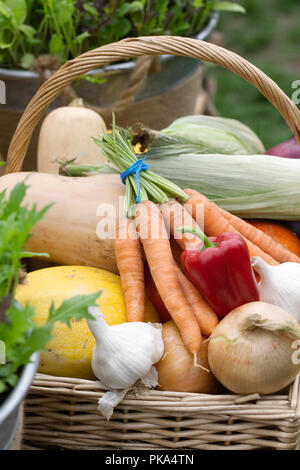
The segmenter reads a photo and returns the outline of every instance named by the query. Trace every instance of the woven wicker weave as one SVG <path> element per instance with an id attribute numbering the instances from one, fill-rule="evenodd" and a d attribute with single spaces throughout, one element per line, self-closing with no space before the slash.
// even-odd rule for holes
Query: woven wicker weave
<path id="1" fill-rule="evenodd" d="M 52 447 L 84 449 L 116 448 L 121 449 L 255 449 L 260 448 L 283 449 L 296 449 L 300 430 L 299 375 L 288 390 L 276 395 L 264 396 L 210 395 L 152 391 L 135 396 L 127 396 L 117 408 L 109 422 L 104 419 L 97 410 L 97 403 L 102 394 L 96 382 L 78 379 L 55 377 L 37 374 L 25 403 L 25 418 L 24 441 L 27 448 L 46 448 Z M 20 171 L 22 166 L 33 131 L 50 103 L 76 78 L 94 68 L 105 65 L 113 61 L 148 55 L 170 54 L 187 56 L 218 64 L 234 72 L 258 88 L 279 111 L 300 143 L 300 112 L 296 106 L 268 76 L 243 58 L 221 47 L 198 40 L 178 37 L 161 36 L 151 37 L 131 38 L 90 51 L 65 64 L 42 86 L 26 108 L 10 145 L 6 173 Z"/>
<path id="2" fill-rule="evenodd" d="M 96 382 L 81 379 L 63 378 L 37 374 L 25 403 L 25 427 L 23 435 L 24 442 L 39 448 L 56 447 L 71 449 L 203 449 L 211 450 L 232 449 L 245 450 L 263 448 L 287 450 L 296 448 L 299 435 L 300 418 L 299 391 L 299 375 L 287 393 L 260 397 L 256 395 L 242 396 L 230 394 L 224 395 L 215 395 L 152 391 L 134 396 L 126 397 L 117 408 L 108 423 L 97 411 L 98 400 L 103 394 L 97 387 Z"/>

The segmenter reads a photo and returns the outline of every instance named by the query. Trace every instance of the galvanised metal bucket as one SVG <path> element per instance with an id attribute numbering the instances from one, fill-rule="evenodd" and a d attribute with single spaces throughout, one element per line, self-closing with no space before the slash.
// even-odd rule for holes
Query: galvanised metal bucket
<path id="1" fill-rule="evenodd" d="M 201 90 L 201 62 L 196 59 L 178 56 L 166 55 L 160 57 L 159 71 L 149 74 L 145 85 L 136 95 L 131 105 L 122 112 L 117 114 L 118 124 L 124 127 L 134 124 L 137 120 L 143 122 L 146 126 L 159 129 L 166 127 L 177 118 L 185 115 L 194 114 L 194 108 Z M 0 104 L 0 161 L 6 159 L 9 144 L 18 122 L 25 108 L 40 86 L 40 78 L 38 74 L 30 71 L 0 69 L 0 83 L 4 81 L 6 88 L 6 104 Z M 135 61 L 126 61 L 91 71 L 87 74 L 105 81 L 100 84 L 91 83 L 85 80 L 76 81 L 71 84 L 77 95 L 87 103 L 101 108 L 110 109 L 127 89 L 135 65 Z M 35 171 L 37 167 L 37 150 L 40 122 L 33 135 L 23 168 L 24 171 Z M 196 39 L 202 40 L 206 39 L 215 27 L 219 18 L 218 13 L 213 13 L 206 28 L 196 36 Z M 50 109 L 63 105 L 63 99 L 59 97 L 51 104 Z"/>
<path id="2" fill-rule="evenodd" d="M 20 406 L 26 395 L 30 386 L 37 369 L 39 360 L 39 354 L 35 353 L 31 358 L 31 362 L 24 366 L 17 385 L 6 399 L 0 406 L 0 450 L 8 450 L 16 434 L 20 416 Z"/>
<path id="3" fill-rule="evenodd" d="M 92 71 L 87 74 L 105 80 L 103 84 L 96 84 L 83 80 L 73 86 L 78 94 L 78 95 L 86 101 L 98 106 L 105 107 L 113 105 L 126 88 L 135 65 L 135 61 L 127 61 L 125 62 L 111 65 L 98 69 Z M 160 68 L 159 73 L 155 73 L 150 75 L 145 86 L 136 96 L 136 101 L 142 100 L 158 94 L 177 85 L 195 72 L 199 66 L 199 60 L 185 57 L 173 56 L 161 56 Z M 31 71 L 15 70 L 4 69 L 0 68 L 0 79 L 6 84 L 6 105 L 1 105 L 0 110 L 7 109 L 18 111 L 22 111 L 36 92 L 40 85 L 39 74 Z M 202 40 L 206 39 L 215 27 L 218 21 L 219 16 L 217 12 L 211 15 L 210 20 L 206 28 L 197 35 L 196 39 Z M 56 100 L 52 106 L 55 107 L 62 105 L 61 100 Z"/>

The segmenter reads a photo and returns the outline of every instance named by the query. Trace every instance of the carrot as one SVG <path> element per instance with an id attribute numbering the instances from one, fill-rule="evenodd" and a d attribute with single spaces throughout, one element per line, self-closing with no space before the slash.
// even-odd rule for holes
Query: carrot
<path id="1" fill-rule="evenodd" d="M 295 262 L 300 263 L 300 258 L 271 237 L 267 234 L 261 235 L 261 231 L 257 228 L 253 226 L 249 223 L 225 210 L 217 206 L 219 211 L 234 228 L 245 238 L 251 242 L 266 253 L 271 256 L 280 263 L 285 262 Z M 193 190 L 189 190 L 188 194 L 193 195 L 200 194 Z"/>
<path id="2" fill-rule="evenodd" d="M 174 260 L 180 265 L 181 265 L 181 258 L 182 250 L 178 244 L 177 244 L 175 240 L 171 235 L 170 240 L 170 244 Z"/>
<path id="3" fill-rule="evenodd" d="M 262 231 L 240 218 L 220 208 L 219 209 L 220 213 L 227 219 L 229 223 L 245 237 L 268 254 L 272 256 L 277 261 L 281 263 L 286 262 L 293 262 L 300 263 L 300 258 L 270 236 L 266 234 L 262 235 Z"/>
<path id="4" fill-rule="evenodd" d="M 144 276 L 144 267 L 142 255 L 142 249 L 141 242 L 136 231 L 135 223 L 127 219 L 119 224 L 117 235 L 115 242 L 115 252 L 122 288 L 124 292 L 127 319 L 129 322 L 144 321 L 145 301 Z"/>
<path id="5" fill-rule="evenodd" d="M 161 212 L 155 204 L 149 201 L 143 201 L 137 206 L 136 215 L 136 224 L 144 250 L 151 274 L 160 295 L 166 307 L 179 330 L 185 345 L 188 350 L 194 357 L 194 363 L 196 366 L 197 354 L 200 350 L 201 342 L 201 330 L 192 309 L 185 296 L 178 280 L 169 240 Z"/>
<path id="6" fill-rule="evenodd" d="M 205 232 L 207 236 L 217 236 L 224 232 L 234 232 L 242 235 L 248 247 L 250 256 L 260 256 L 266 263 L 273 265 L 278 265 L 279 263 L 271 256 L 250 241 L 237 230 L 233 226 L 221 213 L 217 205 L 201 194 L 193 190 L 186 189 L 185 191 L 190 197 L 187 202 L 186 206 L 197 222 L 197 213 L 199 210 L 199 205 L 203 206 L 204 210 Z M 265 236 L 262 232 L 261 237 Z"/>
<path id="7" fill-rule="evenodd" d="M 202 333 L 206 336 L 210 336 L 210 335 L 218 324 L 218 317 L 202 296 L 201 294 L 194 284 L 188 279 L 177 265 L 175 265 L 176 269 L 177 276 L 182 288 L 185 295 L 193 310 L 199 324 Z"/>
<path id="8" fill-rule="evenodd" d="M 199 228 L 198 224 L 184 206 L 175 200 L 171 200 L 166 203 L 161 205 L 160 209 L 163 215 L 164 220 L 167 230 L 173 235 L 175 240 L 178 244 L 182 250 L 189 249 L 196 249 L 199 245 L 199 239 L 195 235 L 188 233 L 177 232 L 177 228 L 184 226 L 191 226 L 195 228 Z"/>

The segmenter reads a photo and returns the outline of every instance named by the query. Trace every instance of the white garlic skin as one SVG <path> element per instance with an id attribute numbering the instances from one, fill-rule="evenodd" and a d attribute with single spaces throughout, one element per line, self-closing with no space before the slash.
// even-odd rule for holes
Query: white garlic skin
<path id="1" fill-rule="evenodd" d="M 261 258 L 256 256 L 251 258 L 251 264 L 255 271 L 259 274 L 260 278 L 258 285 L 260 300 L 266 302 L 279 306 L 291 314 L 296 319 L 300 322 L 300 264 L 292 262 L 286 262 L 275 266 L 265 263 Z"/>
<path id="2" fill-rule="evenodd" d="M 130 322 L 112 326 L 107 325 L 100 311 L 97 307 L 90 307 L 89 312 L 94 316 L 95 320 L 88 320 L 89 327 L 96 340 L 96 345 L 94 348 L 92 358 L 92 368 L 95 375 L 108 389 L 115 390 L 126 389 L 133 386 L 137 380 L 141 379 L 149 373 L 153 365 L 160 360 L 164 351 L 164 346 L 162 338 L 161 325 L 141 322 Z"/>

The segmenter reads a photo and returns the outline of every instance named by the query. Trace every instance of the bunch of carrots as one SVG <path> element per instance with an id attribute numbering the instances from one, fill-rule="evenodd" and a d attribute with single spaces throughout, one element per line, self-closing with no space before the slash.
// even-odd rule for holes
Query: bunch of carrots
<path id="1" fill-rule="evenodd" d="M 260 230 L 243 220 L 220 208 L 203 195 L 194 190 L 186 189 L 189 198 L 184 205 L 173 199 L 160 206 L 150 201 L 143 201 L 138 204 L 134 219 L 126 219 L 119 227 L 115 245 L 115 252 L 125 298 L 127 317 L 128 321 L 144 321 L 145 292 L 144 273 L 144 257 L 146 258 L 153 279 L 160 296 L 177 327 L 187 350 L 194 356 L 194 364 L 197 365 L 197 355 L 200 350 L 202 335 L 208 338 L 218 323 L 218 317 L 202 296 L 194 284 L 187 278 L 174 258 L 168 232 L 172 235 L 181 250 L 196 249 L 199 245 L 199 238 L 189 233 L 184 233 L 178 238 L 177 230 L 184 220 L 187 225 L 197 228 L 202 226 L 202 215 L 205 221 L 205 234 L 210 237 L 215 237 L 224 232 L 235 232 L 240 234 L 247 244 L 250 256 L 259 256 L 266 262 L 272 265 L 276 265 L 287 261 L 300 263 L 300 258 L 294 254 Z"/>

